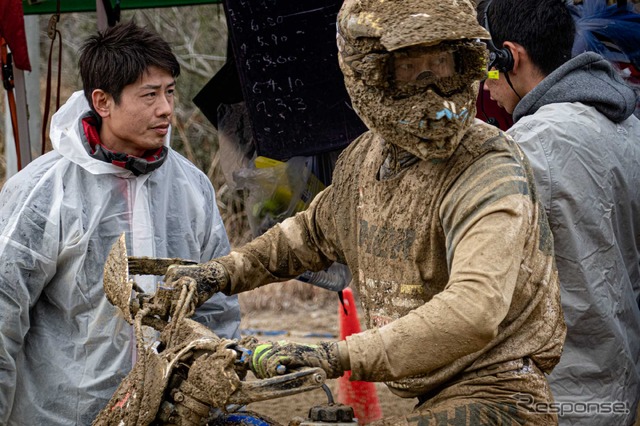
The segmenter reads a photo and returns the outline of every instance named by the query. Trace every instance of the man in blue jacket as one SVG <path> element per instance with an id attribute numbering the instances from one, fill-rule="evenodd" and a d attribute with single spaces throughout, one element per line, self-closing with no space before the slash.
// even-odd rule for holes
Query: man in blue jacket
<path id="1" fill-rule="evenodd" d="M 555 240 L 555 252 L 562 292 L 562 304 L 568 329 L 563 355 L 549 378 L 555 401 L 561 425 L 630 425 L 634 423 L 640 390 L 640 122 L 633 114 L 636 102 L 633 90 L 625 85 L 611 64 L 594 52 L 586 52 L 571 58 L 574 35 L 574 24 L 565 4 L 557 0 L 492 0 L 478 18 L 489 29 L 493 41 L 491 63 L 493 74 L 485 83 L 493 98 L 513 116 L 515 124 L 508 132 L 520 145 L 532 164 L 541 199 L 545 205 Z"/>

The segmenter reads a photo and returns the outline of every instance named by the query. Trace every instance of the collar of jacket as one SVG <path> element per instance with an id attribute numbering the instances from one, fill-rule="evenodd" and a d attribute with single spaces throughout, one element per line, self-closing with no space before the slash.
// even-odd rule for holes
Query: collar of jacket
<path id="1" fill-rule="evenodd" d="M 547 76 L 518 103 L 513 112 L 514 123 L 525 116 L 535 114 L 541 107 L 552 104 L 579 102 L 593 107 L 612 121 L 618 123 L 632 115 L 636 107 L 636 96 L 633 89 L 622 79 L 619 73 L 610 62 L 595 52 L 584 52 L 569 60 Z"/>
<path id="2" fill-rule="evenodd" d="M 119 152 L 115 152 L 110 150 L 101 144 L 99 135 L 100 119 L 96 114 L 91 111 L 82 117 L 81 121 L 83 141 L 91 157 L 123 168 L 129 170 L 136 176 L 143 174 L 147 174 L 159 168 L 164 162 L 167 156 L 168 148 L 164 146 L 153 151 L 149 151 L 145 153 L 145 157 L 138 157 Z"/>

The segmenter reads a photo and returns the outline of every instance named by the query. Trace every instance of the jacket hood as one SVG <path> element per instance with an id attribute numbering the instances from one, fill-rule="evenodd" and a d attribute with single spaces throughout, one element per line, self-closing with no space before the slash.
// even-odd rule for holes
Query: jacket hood
<path id="1" fill-rule="evenodd" d="M 514 121 L 518 121 L 522 117 L 533 114 L 540 108 L 548 104 L 579 102 L 594 107 L 601 113 L 614 122 L 620 122 L 627 118 L 633 113 L 636 106 L 636 96 L 633 90 L 622 79 L 615 68 L 600 55 L 592 52 L 585 52 L 573 58 L 551 73 L 520 101 L 514 110 L 513 115 Z"/>
<path id="2" fill-rule="evenodd" d="M 84 96 L 83 91 L 77 91 L 71 95 L 67 101 L 53 116 L 51 120 L 50 133 L 50 137 L 53 148 L 61 155 L 70 161 L 77 164 L 88 171 L 93 174 L 114 174 L 125 177 L 134 176 L 131 171 L 107 162 L 99 160 L 90 156 L 83 141 L 81 118 L 90 111 L 90 107 Z M 165 146 L 169 147 L 170 134 L 170 130 L 165 137 Z"/>

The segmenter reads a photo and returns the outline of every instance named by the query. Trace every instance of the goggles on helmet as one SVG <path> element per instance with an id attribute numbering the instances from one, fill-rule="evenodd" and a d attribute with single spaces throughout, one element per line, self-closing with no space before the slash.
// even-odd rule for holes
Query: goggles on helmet
<path id="1" fill-rule="evenodd" d="M 436 81 L 439 79 L 452 76 L 456 70 L 456 51 L 452 49 L 435 49 L 417 46 L 418 47 L 412 47 L 393 53 L 394 76 L 396 83 L 411 83 L 419 81 Z"/>
<path id="2" fill-rule="evenodd" d="M 460 81 L 455 82 L 453 77 L 460 72 L 458 64 L 460 63 L 458 50 L 450 46 L 441 46 L 431 47 L 413 46 L 391 53 L 392 58 L 391 67 L 392 86 L 395 90 L 395 96 L 410 95 L 430 87 L 435 87 L 439 92 L 448 93 L 456 91 L 465 83 Z"/>
<path id="3" fill-rule="evenodd" d="M 430 88 L 443 95 L 450 95 L 461 90 L 471 82 L 486 78 L 486 48 L 483 43 L 475 42 L 460 42 L 448 43 L 444 42 L 435 46 L 413 46 L 390 52 L 375 52 L 347 57 L 345 61 L 360 77 L 368 85 L 383 88 L 391 96 L 395 98 L 404 98 L 420 93 Z"/>

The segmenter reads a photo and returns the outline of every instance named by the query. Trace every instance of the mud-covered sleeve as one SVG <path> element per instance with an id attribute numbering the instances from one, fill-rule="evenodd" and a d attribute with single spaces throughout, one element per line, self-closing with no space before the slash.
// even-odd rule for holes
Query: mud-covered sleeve
<path id="1" fill-rule="evenodd" d="M 333 262 L 342 258 L 335 239 L 335 223 L 330 214 L 334 188 L 332 184 L 317 195 L 307 209 L 283 221 L 241 248 L 233 251 L 229 255 L 216 260 L 223 264 L 229 273 L 231 284 L 230 294 L 236 294 L 270 283 L 294 278 L 307 270 L 316 271 L 329 267 Z"/>
<path id="2" fill-rule="evenodd" d="M 447 365 L 458 364 L 463 368 L 470 364 L 497 335 L 499 326 L 508 313 L 519 272 L 527 237 L 531 226 L 533 207 L 529 194 L 529 185 L 524 170 L 514 158 L 506 154 L 490 154 L 478 160 L 459 177 L 444 199 L 440 212 L 440 219 L 446 236 L 447 260 L 450 272 L 450 279 L 445 289 L 423 305 L 404 316 L 378 329 L 373 329 L 347 338 L 353 380 L 383 381 L 396 380 L 406 377 L 427 374 Z"/>
<path id="3" fill-rule="evenodd" d="M 0 424 L 7 424 L 15 396 L 17 370 L 16 359 L 20 356 L 26 335 L 31 325 L 30 311 L 56 270 L 56 258 L 58 251 L 58 224 L 56 210 L 52 205 L 57 204 L 54 188 L 44 184 L 35 196 L 28 174 L 22 173 L 5 183 L 0 196 Z"/>

